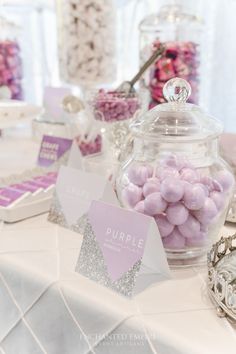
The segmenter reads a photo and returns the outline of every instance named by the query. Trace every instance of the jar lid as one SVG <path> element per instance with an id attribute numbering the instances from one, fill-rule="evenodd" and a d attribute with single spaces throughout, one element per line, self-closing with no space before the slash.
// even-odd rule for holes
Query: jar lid
<path id="1" fill-rule="evenodd" d="M 188 25 L 192 23 L 198 24 L 202 24 L 203 20 L 199 17 L 195 15 L 184 12 L 183 7 L 180 5 L 166 5 L 162 6 L 158 14 L 152 14 L 146 17 L 140 24 L 140 29 L 144 30 L 151 26 L 155 25 L 155 26 L 168 24 L 172 24 L 187 23 Z"/>
<path id="2" fill-rule="evenodd" d="M 192 104 L 186 102 L 191 94 L 191 87 L 186 80 L 179 78 L 175 78 L 168 81 L 163 88 L 163 95 L 168 102 L 159 105 L 150 110 L 132 123 L 130 127 L 135 136 L 144 137 L 153 140 L 168 140 L 173 141 L 173 137 L 177 143 L 177 141 L 186 141 L 201 140 L 207 138 L 213 138 L 221 134 L 223 130 L 222 124 L 217 120 L 206 114 L 199 106 Z"/>

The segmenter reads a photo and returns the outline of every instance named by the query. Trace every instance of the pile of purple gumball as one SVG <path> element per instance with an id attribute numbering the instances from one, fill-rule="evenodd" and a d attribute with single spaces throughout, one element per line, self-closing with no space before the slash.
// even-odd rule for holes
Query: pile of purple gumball
<path id="1" fill-rule="evenodd" d="M 100 89 L 94 98 L 92 104 L 94 112 L 94 116 L 96 120 L 104 121 L 109 122 L 114 122 L 126 120 L 132 118 L 136 112 L 140 107 L 139 99 L 135 93 L 132 93 L 128 95 L 124 93 L 115 91 L 105 91 L 104 89 Z"/>
<path id="2" fill-rule="evenodd" d="M 225 170 L 220 170 L 214 174 L 214 178 L 206 175 L 201 176 L 198 170 L 185 159 L 172 155 L 164 158 L 160 162 L 156 168 L 148 164 L 135 164 L 130 166 L 127 173 L 129 182 L 124 188 L 121 193 L 121 197 L 124 205 L 137 211 L 154 217 L 160 232 L 165 248 L 176 250 L 183 249 L 187 247 L 201 247 L 206 244 L 209 227 L 214 224 L 225 209 L 229 193 L 234 184 L 234 178 L 232 174 Z"/>

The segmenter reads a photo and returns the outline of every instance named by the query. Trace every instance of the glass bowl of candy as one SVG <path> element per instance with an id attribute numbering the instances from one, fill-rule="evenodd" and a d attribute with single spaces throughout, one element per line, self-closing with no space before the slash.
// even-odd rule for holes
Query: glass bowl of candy
<path id="1" fill-rule="evenodd" d="M 121 150 L 122 150 L 129 135 L 129 125 L 138 115 L 143 107 L 141 100 L 141 96 L 136 92 L 127 93 L 115 91 L 106 91 L 103 89 L 93 92 L 88 95 L 87 101 L 94 119 L 100 126 L 104 135 L 104 144 L 106 145 L 105 149 L 109 150 L 115 158 L 119 158 Z"/>
<path id="2" fill-rule="evenodd" d="M 142 86 L 148 90 L 150 95 L 150 108 L 165 101 L 163 94 L 163 87 L 168 80 L 175 77 L 180 77 L 188 81 L 192 88 L 192 92 L 189 98 L 189 103 L 197 103 L 199 99 L 200 75 L 201 70 L 200 66 L 201 62 L 200 58 L 201 42 L 203 26 L 203 21 L 194 15 L 185 12 L 182 6 L 178 5 L 167 5 L 162 7 L 159 13 L 150 15 L 142 20 L 139 27 L 140 31 L 140 65 L 142 65 L 152 53 L 157 49 L 160 44 L 164 46 L 165 50 L 161 58 L 155 62 L 146 72 L 141 81 Z"/>
<path id="3" fill-rule="evenodd" d="M 21 48 L 19 42 L 19 29 L 17 25 L 0 16 L 1 33 L 0 38 L 0 88 L 8 88 L 10 94 L 9 98 L 17 100 L 23 100 L 23 89 L 22 82 L 23 76 L 22 57 Z"/>
<path id="4" fill-rule="evenodd" d="M 223 127 L 218 121 L 204 113 L 200 107 L 186 102 L 191 92 L 191 87 L 184 79 L 176 78 L 168 81 L 164 87 L 163 93 L 168 102 L 161 104 L 150 110 L 131 124 L 130 128 L 134 139 L 132 152 L 128 159 L 121 164 L 116 181 L 117 195 L 123 207 L 154 217 L 169 259 L 173 261 L 192 260 L 202 256 L 217 236 L 223 226 L 234 187 L 234 177 L 227 164 L 219 155 L 218 139 Z"/>

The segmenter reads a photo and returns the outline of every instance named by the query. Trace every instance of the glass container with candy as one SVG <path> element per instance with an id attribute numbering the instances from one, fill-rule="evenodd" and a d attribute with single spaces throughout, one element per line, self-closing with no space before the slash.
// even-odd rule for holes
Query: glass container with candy
<path id="1" fill-rule="evenodd" d="M 96 87 L 96 85 L 109 83 L 113 82 L 116 77 L 116 66 L 115 62 L 116 54 L 116 15 L 115 6 L 112 0 L 57 0 L 58 8 L 58 13 L 57 20 L 58 24 L 59 56 L 61 78 L 66 82 L 84 87 Z"/>
<path id="2" fill-rule="evenodd" d="M 141 66 L 155 49 L 161 44 L 165 46 L 165 51 L 161 59 L 157 61 L 152 66 L 148 72 L 143 76 L 142 85 L 148 89 L 150 93 L 150 109 L 158 104 L 165 102 L 162 91 L 165 84 L 169 79 L 176 77 L 180 77 L 188 81 L 192 88 L 192 93 L 188 101 L 192 103 L 197 103 L 199 98 L 200 68 L 200 54 L 201 36 L 203 28 L 203 23 L 198 17 L 184 12 L 182 6 L 178 5 L 167 5 L 162 7 L 159 13 L 148 16 L 140 23 L 140 64 Z"/>
<path id="3" fill-rule="evenodd" d="M 109 154 L 112 159 L 119 159 L 121 151 L 123 150 L 130 132 L 129 127 L 130 124 L 140 112 L 140 110 L 144 108 L 145 94 L 141 99 L 141 94 L 134 91 L 128 92 L 130 93 L 115 91 L 106 91 L 103 89 L 102 89 L 88 93 L 87 99 L 87 103 L 90 110 L 96 123 L 99 124 L 103 132 L 104 140 L 104 148 Z"/>
<path id="4" fill-rule="evenodd" d="M 22 76 L 22 67 L 21 50 L 18 39 L 19 30 L 18 26 L 1 16 L 0 19 L 0 25 L 1 29 L 0 38 L 0 85 L 1 89 L 9 90 L 9 98 L 19 100 L 23 99 Z"/>
<path id="5" fill-rule="evenodd" d="M 153 217 L 157 223 L 168 258 L 178 262 L 200 256 L 205 252 L 212 241 L 218 234 L 224 222 L 234 186 L 234 178 L 226 163 L 219 157 L 218 138 L 222 130 L 221 124 L 213 118 L 207 115 L 197 106 L 186 102 L 191 93 L 191 87 L 184 79 L 176 78 L 168 81 L 164 87 L 163 94 L 169 103 L 161 104 L 152 109 L 131 124 L 131 130 L 134 138 L 132 155 L 122 165 L 117 176 L 116 187 L 119 199 L 123 206 Z"/>

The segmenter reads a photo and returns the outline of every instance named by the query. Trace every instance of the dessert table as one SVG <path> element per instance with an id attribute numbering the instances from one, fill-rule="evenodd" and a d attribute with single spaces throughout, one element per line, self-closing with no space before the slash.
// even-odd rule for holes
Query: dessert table
<path id="1" fill-rule="evenodd" d="M 218 318 L 213 304 L 208 297 L 206 282 L 207 269 L 205 265 L 172 270 L 172 279 L 152 286 L 131 300 L 125 298 L 85 278 L 74 271 L 82 241 L 81 235 L 47 222 L 47 215 L 41 215 L 13 224 L 0 223 L 0 353 L 13 354 L 36 354 L 40 353 L 57 354 L 110 354 L 122 353 L 149 354 L 153 353 L 164 354 L 235 354 L 236 340 L 236 328 L 225 319 Z M 8 139 L 0 140 L 0 176 L 33 166 L 37 153 L 37 145 L 28 138 Z M 230 224 L 223 228 L 221 235 L 227 235 L 235 232 L 236 228 Z"/>

